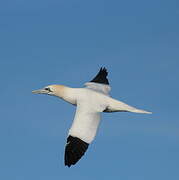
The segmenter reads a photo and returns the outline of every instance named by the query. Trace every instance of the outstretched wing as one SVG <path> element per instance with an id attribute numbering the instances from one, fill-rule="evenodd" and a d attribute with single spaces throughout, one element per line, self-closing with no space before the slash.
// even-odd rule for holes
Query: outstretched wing
<path id="1" fill-rule="evenodd" d="M 85 83 L 86 88 L 96 91 L 103 93 L 107 95 L 108 95 L 109 91 L 110 93 L 111 87 L 109 86 L 109 82 L 107 78 L 108 73 L 106 68 L 101 68 L 97 75 L 89 82 Z"/>
<path id="2" fill-rule="evenodd" d="M 101 84 L 105 84 L 109 85 L 109 82 L 107 78 L 108 73 L 106 68 L 104 67 L 105 68 L 100 68 L 100 71 L 98 73 L 90 82 L 101 83 Z"/>
<path id="3" fill-rule="evenodd" d="M 95 137 L 99 125 L 100 119 L 100 113 L 96 112 L 91 108 L 90 109 L 89 105 L 84 102 L 77 104 L 77 108 L 74 120 L 72 126 L 69 131 L 69 135 L 67 139 L 67 143 L 65 149 L 65 165 L 67 165 L 69 167 L 79 161 L 86 151 L 89 145 Z"/>
<path id="4" fill-rule="evenodd" d="M 80 138 L 74 137 L 70 135 L 69 136 L 67 139 L 67 143 L 65 149 L 65 166 L 71 167 L 69 166 L 73 165 L 83 156 L 87 149 L 89 144 L 81 140 Z"/>

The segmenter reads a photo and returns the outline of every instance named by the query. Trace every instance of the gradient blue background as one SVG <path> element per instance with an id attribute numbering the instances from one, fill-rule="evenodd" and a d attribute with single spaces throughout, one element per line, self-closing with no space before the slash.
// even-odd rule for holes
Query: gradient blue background
<path id="1" fill-rule="evenodd" d="M 0 180 L 55 180 L 64 179 L 93 180 L 98 179 L 107 180 L 111 179 L 128 180 L 179 180 L 179 121 L 178 117 L 179 107 L 179 0 L 152 0 L 148 1 L 140 0 L 58 0 L 1 0 L 0 5 L 0 114 Z M 83 158 L 74 166 L 70 168 L 64 166 L 63 160 L 64 154 L 64 147 L 68 130 L 72 122 L 75 111 L 74 107 L 56 98 L 42 95 L 33 95 L 31 91 L 53 83 L 68 85 L 74 87 L 82 87 L 85 82 L 92 79 L 102 65 L 109 70 L 109 78 L 112 88 L 111 95 L 134 106 L 151 111 L 153 115 L 147 115 L 128 113 L 103 114 L 102 120 L 98 135 Z"/>

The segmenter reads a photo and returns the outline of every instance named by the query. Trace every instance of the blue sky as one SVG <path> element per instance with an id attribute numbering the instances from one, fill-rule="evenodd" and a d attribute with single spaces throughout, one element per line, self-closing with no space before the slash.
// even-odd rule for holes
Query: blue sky
<path id="1" fill-rule="evenodd" d="M 109 178 L 125 180 L 169 180 L 179 180 L 179 122 L 178 118 L 179 66 L 179 2 L 175 0 L 153 0 L 149 1 L 115 0 L 57 0 L 33 0 L 29 1 L 19 0 L 0 1 L 0 80 L 1 84 L 0 103 L 0 112 L 1 116 L 0 125 L 0 179 L 7 180 L 26 180 L 73 179 L 84 180 L 98 179 L 109 180 Z M 127 113 L 104 114 L 97 137 L 88 150 L 85 156 L 74 166 L 70 168 L 64 167 L 63 160 L 65 143 L 68 130 L 72 122 L 75 111 L 74 107 L 56 98 L 47 96 L 33 95 L 31 91 L 50 84 L 63 84 L 74 87 L 82 87 L 84 83 L 92 79 L 102 65 L 109 70 L 109 78 L 112 88 L 111 95 L 116 98 L 136 107 L 152 111 L 153 115 L 146 115 Z"/>

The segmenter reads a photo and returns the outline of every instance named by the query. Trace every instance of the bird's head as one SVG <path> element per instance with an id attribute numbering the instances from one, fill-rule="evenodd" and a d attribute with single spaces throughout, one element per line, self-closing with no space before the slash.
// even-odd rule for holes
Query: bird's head
<path id="1" fill-rule="evenodd" d="M 51 85 L 44 87 L 44 88 L 32 91 L 32 93 L 37 94 L 45 94 L 55 96 L 62 97 L 64 93 L 65 86 L 61 85 Z"/>

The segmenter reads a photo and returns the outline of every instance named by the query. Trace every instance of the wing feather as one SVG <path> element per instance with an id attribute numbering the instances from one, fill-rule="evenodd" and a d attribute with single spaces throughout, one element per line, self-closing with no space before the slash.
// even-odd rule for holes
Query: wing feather
<path id="1" fill-rule="evenodd" d="M 65 166 L 66 164 L 69 168 L 72 165 L 76 164 L 76 162 L 78 162 L 85 153 L 88 148 L 88 146 L 92 141 L 95 137 L 100 121 L 100 113 L 96 112 L 85 103 L 78 103 L 77 106 L 77 108 L 74 120 L 72 126 L 69 131 L 69 135 L 65 149 Z"/>
<path id="2" fill-rule="evenodd" d="M 109 87 L 109 82 L 107 77 L 108 75 L 107 69 L 105 67 L 103 68 L 101 67 L 97 75 L 89 82 L 85 83 L 86 88 L 96 91 L 103 93 L 107 95 L 108 95 L 108 94 L 111 89 L 110 85 Z"/>
<path id="3" fill-rule="evenodd" d="M 72 165 L 76 164 L 76 162 L 78 162 L 85 153 L 87 149 L 89 144 L 76 137 L 70 136 L 67 139 L 67 143 L 65 149 L 65 166 L 66 164 L 69 168 Z"/>
<path id="4" fill-rule="evenodd" d="M 86 83 L 85 84 L 86 88 L 96 91 L 102 93 L 106 95 L 109 95 L 109 93 L 111 89 L 112 88 L 108 85 L 98 83 L 88 82 Z"/>

